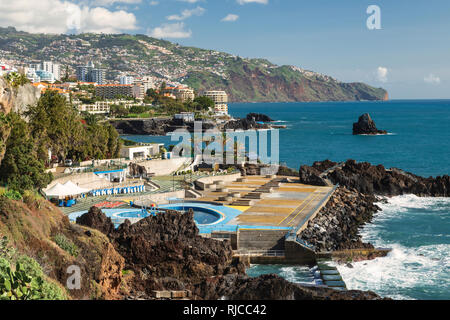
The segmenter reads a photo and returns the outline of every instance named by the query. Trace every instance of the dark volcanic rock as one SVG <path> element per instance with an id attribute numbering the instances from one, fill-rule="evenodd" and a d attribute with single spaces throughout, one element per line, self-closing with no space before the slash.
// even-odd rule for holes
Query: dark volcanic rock
<path id="1" fill-rule="evenodd" d="M 165 135 L 166 133 L 172 131 L 168 128 L 172 125 L 172 120 L 168 119 L 143 119 L 141 120 L 120 120 L 110 121 L 111 125 L 115 127 L 117 131 L 121 134 L 142 135 Z"/>
<path id="2" fill-rule="evenodd" d="M 310 185 L 321 186 L 327 186 L 327 184 L 324 179 L 319 176 L 321 173 L 320 171 L 313 167 L 307 166 L 308 165 L 304 165 L 300 167 L 299 176 L 302 183 Z"/>
<path id="3" fill-rule="evenodd" d="M 198 236 L 198 229 L 195 224 L 192 211 L 184 214 L 175 211 L 171 211 L 155 216 L 151 216 L 131 225 L 128 220 L 109 236 L 117 250 L 126 259 L 126 267 L 134 272 L 133 286 L 137 290 L 145 292 L 150 295 L 152 290 L 182 290 L 209 277 L 234 273 L 245 273 L 245 267 L 232 257 L 232 249 L 229 241 L 218 241 Z M 177 281 L 162 281 L 169 276 Z M 168 282 L 170 287 L 166 287 Z"/>
<path id="4" fill-rule="evenodd" d="M 95 207 L 91 207 L 88 213 L 86 213 L 76 219 L 76 223 L 82 225 L 98 230 L 107 235 L 108 235 L 114 231 L 114 225 L 111 219 L 106 216 L 99 208 Z"/>
<path id="5" fill-rule="evenodd" d="M 275 121 L 268 116 L 264 114 L 254 113 L 249 113 L 248 115 L 247 113 L 246 119 L 251 121 L 252 120 L 258 122 L 270 122 Z"/>
<path id="6" fill-rule="evenodd" d="M 353 126 L 353 135 L 369 134 L 370 135 L 381 134 L 385 134 L 388 132 L 384 130 L 379 130 L 377 129 L 374 121 L 373 121 L 368 113 L 365 113 L 359 117 L 358 122 L 354 123 Z"/>
<path id="7" fill-rule="evenodd" d="M 350 190 L 344 187 L 339 187 L 335 192 L 326 205 L 322 208 L 314 219 L 308 222 L 308 226 L 300 235 L 301 238 L 314 245 L 320 251 L 330 251 L 347 249 L 366 248 L 373 248 L 372 244 L 363 243 L 359 234 L 359 228 L 364 224 L 371 221 L 374 213 L 380 209 L 374 203 L 378 200 L 372 195 L 364 195 L 355 190 Z"/>
<path id="8" fill-rule="evenodd" d="M 279 276 L 272 274 L 268 274 L 254 278 L 243 276 L 232 275 L 210 278 L 197 285 L 195 291 L 196 295 L 204 297 L 204 299 L 213 300 L 224 298 L 231 300 L 379 300 L 383 298 L 370 291 L 365 292 L 356 290 L 343 291 L 339 291 L 327 288 L 313 287 L 298 285 L 287 281 Z"/>
<path id="9" fill-rule="evenodd" d="M 255 120 L 251 119 L 252 120 L 245 118 L 243 119 L 233 120 L 226 123 L 223 127 L 224 130 L 230 130 L 228 129 L 235 130 L 242 130 L 261 129 L 268 129 L 270 125 L 264 124 L 258 124 Z"/>
<path id="10" fill-rule="evenodd" d="M 141 166 L 133 162 L 131 162 L 128 167 L 129 167 L 129 174 L 133 177 L 147 177 L 147 169 L 143 166 Z"/>
<path id="11" fill-rule="evenodd" d="M 414 194 L 418 196 L 448 197 L 450 194 L 450 178 L 447 174 L 443 176 L 424 178 L 404 171 L 396 168 L 387 169 L 381 165 L 376 166 L 366 162 L 357 163 L 355 160 L 347 160 L 343 166 L 333 171 L 324 177 L 332 182 L 351 189 L 353 188 L 364 194 L 371 194 L 389 196 L 393 196 L 405 194 Z M 321 173 L 328 168 L 337 164 L 328 160 L 322 162 L 315 162 L 312 167 L 318 171 L 308 170 L 311 175 L 315 174 L 317 177 L 306 176 L 300 168 L 300 180 L 305 183 L 312 182 L 318 178 L 318 172 Z"/>

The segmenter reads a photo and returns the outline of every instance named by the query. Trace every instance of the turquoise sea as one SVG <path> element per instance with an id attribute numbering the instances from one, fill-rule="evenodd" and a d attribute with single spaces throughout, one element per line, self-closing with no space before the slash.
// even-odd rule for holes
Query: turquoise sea
<path id="1" fill-rule="evenodd" d="M 436 176 L 450 173 L 450 100 L 399 100 L 384 102 L 334 102 L 312 103 L 258 103 L 230 105 L 230 114 L 236 117 L 244 117 L 249 111 L 267 114 L 279 123 L 287 125 L 287 129 L 280 130 L 280 161 L 294 168 L 320 160 L 329 159 L 335 161 L 351 159 L 400 168 L 422 176 Z M 393 249 L 388 257 L 353 264 L 353 268 L 342 266 L 338 267 L 349 289 L 371 290 L 388 297 L 403 299 L 450 299 L 450 200 L 441 198 L 423 198 L 407 195 L 389 199 L 389 204 L 380 204 L 382 211 L 377 214 L 373 222 L 361 231 L 364 239 L 372 242 L 376 245 Z M 277 266 L 254 266 L 248 271 L 252 275 L 267 273 L 276 273 L 294 282 L 311 282 L 311 276 L 304 267 Z M 378 128 L 389 131 L 389 135 L 371 136 L 352 136 L 352 125 L 360 115 L 369 112 Z M 171 145 L 170 137 L 126 136 L 132 140 L 146 142 L 161 142 Z"/>

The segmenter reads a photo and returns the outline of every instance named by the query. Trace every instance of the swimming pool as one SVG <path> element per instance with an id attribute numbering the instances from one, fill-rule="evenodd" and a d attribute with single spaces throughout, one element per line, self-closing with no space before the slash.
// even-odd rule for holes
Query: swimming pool
<path id="1" fill-rule="evenodd" d="M 219 223 L 225 219 L 225 215 L 218 210 L 219 206 L 216 208 L 210 208 L 213 206 L 204 206 L 201 204 L 195 205 L 197 204 L 178 204 L 162 205 L 158 208 L 187 212 L 191 208 L 194 212 L 194 220 L 199 227 L 204 226 L 212 226 Z M 116 227 L 123 223 L 127 218 L 132 224 L 155 213 L 153 212 L 142 209 L 128 208 L 123 209 L 102 209 L 103 213 L 112 220 Z M 78 217 L 86 213 L 86 210 L 81 212 L 76 212 L 69 215 L 69 219 L 75 222 Z"/>
<path id="2" fill-rule="evenodd" d="M 201 206 L 202 205 L 197 206 L 189 205 L 174 204 L 172 205 L 166 205 L 160 206 L 160 208 L 173 210 L 186 212 L 192 209 L 194 212 L 194 219 L 197 224 L 202 225 L 209 225 L 218 223 L 224 219 L 224 215 L 220 211 L 205 207 Z"/>

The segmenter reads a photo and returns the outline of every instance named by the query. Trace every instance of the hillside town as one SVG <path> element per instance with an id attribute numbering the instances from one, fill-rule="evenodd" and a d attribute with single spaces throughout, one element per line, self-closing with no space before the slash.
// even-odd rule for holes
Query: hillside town
<path id="1" fill-rule="evenodd" d="M 55 90 L 69 101 L 81 112 L 99 115 L 110 115 L 112 106 L 121 106 L 125 108 L 150 106 L 152 104 L 146 98 L 150 92 L 156 92 L 165 97 L 184 103 L 195 100 L 197 96 L 208 97 L 214 102 L 214 106 L 208 111 L 211 116 L 228 116 L 228 94 L 223 90 L 204 91 L 200 94 L 187 86 L 176 82 L 168 83 L 152 76 L 137 77 L 130 75 L 121 75 L 114 81 L 106 81 L 106 69 L 96 67 L 93 61 L 85 65 L 81 65 L 76 68 L 76 74 L 71 75 L 67 74 L 63 77 L 61 73 L 64 68 L 61 64 L 50 61 L 35 62 L 18 66 L 13 65 L 9 62 L 0 62 L 0 76 L 6 75 L 10 73 L 22 73 L 41 92 L 48 90 Z"/>

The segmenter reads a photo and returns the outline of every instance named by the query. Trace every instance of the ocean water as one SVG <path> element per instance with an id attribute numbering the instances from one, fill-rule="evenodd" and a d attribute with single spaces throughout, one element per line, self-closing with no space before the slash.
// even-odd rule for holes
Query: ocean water
<path id="1" fill-rule="evenodd" d="M 232 116 L 244 117 L 251 112 L 264 113 L 288 127 L 279 131 L 280 161 L 297 170 L 302 163 L 310 165 L 315 161 L 329 159 L 335 161 L 344 161 L 350 158 L 375 164 L 382 164 L 387 167 L 397 167 L 422 176 L 435 176 L 450 173 L 450 104 L 450 100 L 404 100 L 381 102 L 332 102 L 310 103 L 240 103 L 230 104 L 229 111 Z M 369 112 L 378 128 L 389 131 L 389 135 L 371 136 L 352 136 L 352 125 L 360 115 Z M 123 136 L 131 140 L 143 142 L 155 142 L 169 144 L 177 144 L 169 136 Z"/>
<path id="2" fill-rule="evenodd" d="M 405 195 L 391 198 L 388 204 L 378 204 L 383 209 L 375 217 L 372 223 L 365 226 L 361 232 L 364 240 L 369 241 L 378 247 L 393 248 L 387 257 L 353 263 L 353 269 L 343 265 L 337 266 L 349 289 L 371 290 L 381 295 L 397 299 L 450 299 L 450 198 L 420 198 L 413 195 Z"/>
<path id="3" fill-rule="evenodd" d="M 276 274 L 286 279 L 291 282 L 295 283 L 304 284 L 313 284 L 315 283 L 313 274 L 309 267 L 303 266 L 272 265 L 255 265 L 257 264 L 249 266 L 251 267 L 246 270 L 247 275 L 254 277 L 264 274 Z"/>
<path id="4" fill-rule="evenodd" d="M 264 113 L 289 128 L 280 131 L 280 161 L 296 169 L 302 164 L 311 164 L 315 161 L 327 159 L 338 161 L 353 159 L 391 167 L 397 167 L 421 176 L 436 176 L 450 173 L 450 100 L 438 100 L 428 101 L 413 100 L 409 101 L 367 102 L 282 103 L 230 104 L 230 113 L 237 117 L 243 117 L 250 112 Z M 390 198 L 388 204 L 380 204 L 382 211 L 375 216 L 373 223 L 366 225 L 361 231 L 364 239 L 378 246 L 393 248 L 387 257 L 353 264 L 353 268 L 338 266 L 348 288 L 353 289 L 371 290 L 381 295 L 398 299 L 450 299 L 450 200 L 441 198 L 419 198 L 412 195 Z M 262 266 L 254 265 L 247 272 L 253 276 L 266 273 L 276 273 L 293 282 L 308 283 L 313 281 L 307 267 L 280 265 Z M 369 112 L 379 128 L 389 131 L 389 135 L 371 136 L 352 136 L 352 125 L 360 115 Z M 170 137 L 133 136 L 128 138 L 136 141 L 170 143 Z"/>

